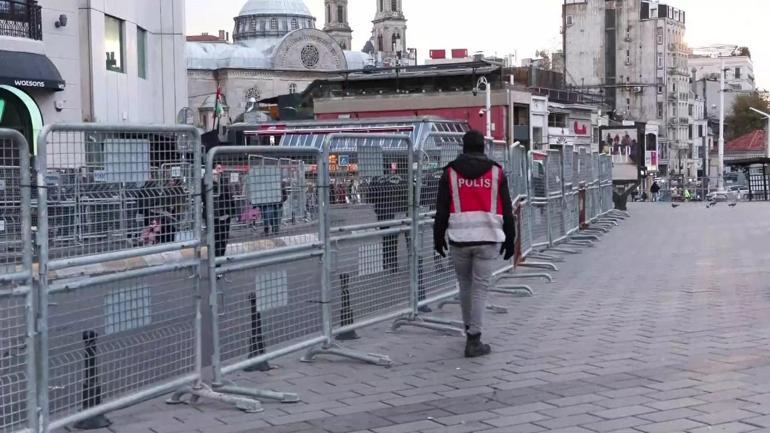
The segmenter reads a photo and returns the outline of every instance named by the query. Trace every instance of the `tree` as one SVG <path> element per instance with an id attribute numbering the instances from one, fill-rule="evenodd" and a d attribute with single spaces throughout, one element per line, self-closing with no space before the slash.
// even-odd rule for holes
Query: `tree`
<path id="1" fill-rule="evenodd" d="M 732 108 L 733 110 L 732 114 L 725 119 L 726 129 L 726 139 L 730 140 L 759 129 L 764 129 L 767 124 L 767 119 L 759 114 L 749 109 L 752 107 L 765 112 L 770 113 L 770 102 L 764 99 L 757 91 L 753 93 L 738 96 L 735 101 Z"/>
<path id="2" fill-rule="evenodd" d="M 739 47 L 736 51 L 738 56 L 746 56 L 750 58 L 751 58 L 751 53 L 749 48 L 744 46 L 743 47 Z"/>

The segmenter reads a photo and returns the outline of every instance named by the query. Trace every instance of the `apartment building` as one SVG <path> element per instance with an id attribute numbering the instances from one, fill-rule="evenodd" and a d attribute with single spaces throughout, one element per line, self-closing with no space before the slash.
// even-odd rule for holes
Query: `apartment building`
<path id="1" fill-rule="evenodd" d="M 688 70 L 688 49 L 684 42 L 687 18 L 685 11 L 653 0 L 563 0 L 563 38 L 565 61 L 565 73 L 568 84 L 603 96 L 606 107 L 614 114 L 615 121 L 640 122 L 659 126 L 656 153 L 659 174 L 668 174 L 670 170 L 698 165 L 694 158 L 679 165 L 680 154 L 691 155 L 689 133 L 691 124 L 690 107 L 695 100 L 690 88 L 690 74 Z M 672 164 L 672 154 L 676 159 L 676 164 Z"/>

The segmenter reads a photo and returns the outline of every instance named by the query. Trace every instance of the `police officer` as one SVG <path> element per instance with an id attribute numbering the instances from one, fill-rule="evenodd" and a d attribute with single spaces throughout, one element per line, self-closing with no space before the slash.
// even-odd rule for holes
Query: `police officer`
<path id="1" fill-rule="evenodd" d="M 448 238 L 456 274 L 459 284 L 463 321 L 465 325 L 467 337 L 465 356 L 471 358 L 487 355 L 491 352 L 490 346 L 481 342 L 482 323 L 488 289 L 492 283 L 493 273 L 499 266 L 499 256 L 503 254 L 505 261 L 513 258 L 515 247 L 515 224 L 508 183 L 501 166 L 486 157 L 484 136 L 479 131 L 470 131 L 463 137 L 463 154 L 445 168 L 439 186 L 434 233 L 434 246 L 438 254 L 445 258 Z"/>

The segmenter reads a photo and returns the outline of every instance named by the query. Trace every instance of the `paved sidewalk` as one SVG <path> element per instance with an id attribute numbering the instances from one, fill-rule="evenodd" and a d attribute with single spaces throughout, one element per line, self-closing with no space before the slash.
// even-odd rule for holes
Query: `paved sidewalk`
<path id="1" fill-rule="evenodd" d="M 484 338 L 493 345 L 494 355 L 474 361 L 462 358 L 463 340 L 409 327 L 388 335 L 385 325 L 362 331 L 363 339 L 347 345 L 358 350 L 390 354 L 396 364 L 388 369 L 329 358 L 310 364 L 298 363 L 296 355 L 280 360 L 280 368 L 267 374 L 242 374 L 233 378 L 238 384 L 300 393 L 303 402 L 291 405 L 266 402 L 263 414 L 248 414 L 204 400 L 196 407 L 166 405 L 160 399 L 109 415 L 115 425 L 102 433 L 152 433 L 402 432 L 449 433 L 476 432 L 733 432 L 770 431 L 770 204 L 742 204 L 733 209 L 720 205 L 710 210 L 699 204 L 682 205 L 646 204 L 631 207 L 632 217 L 579 256 L 567 256 L 553 284 L 532 282 L 537 294 L 531 298 L 493 297 L 494 303 L 509 307 L 508 315 L 487 315 L 489 328 Z M 447 317 L 460 317 L 457 305 L 447 307 Z"/>

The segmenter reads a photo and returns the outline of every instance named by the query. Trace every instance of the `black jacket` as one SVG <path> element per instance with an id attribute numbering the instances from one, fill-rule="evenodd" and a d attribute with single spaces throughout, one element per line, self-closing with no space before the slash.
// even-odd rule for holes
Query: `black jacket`
<path id="1" fill-rule="evenodd" d="M 451 197 L 449 181 L 448 168 L 453 168 L 458 174 L 467 179 L 477 179 L 484 175 L 494 166 L 498 164 L 481 154 L 463 154 L 445 168 L 444 173 L 439 182 L 436 204 L 436 214 L 434 228 L 434 245 L 441 245 L 445 238 L 449 223 Z M 503 175 L 500 191 L 503 207 L 503 229 L 506 236 L 505 245 L 512 247 L 515 241 L 515 221 L 507 178 Z M 455 246 L 462 247 L 475 246 L 489 244 L 489 242 L 457 243 L 449 242 Z"/>

